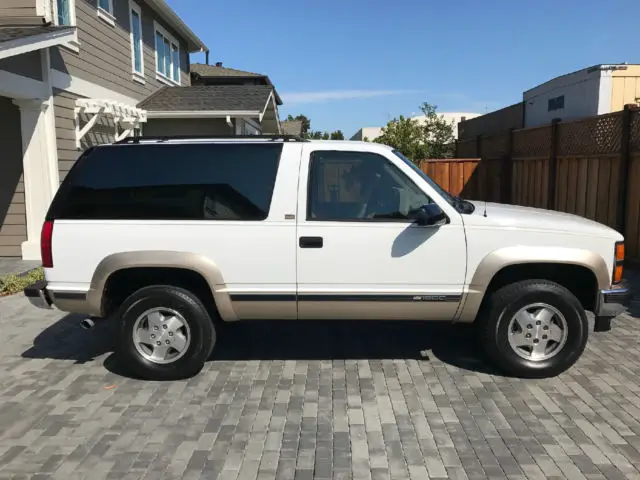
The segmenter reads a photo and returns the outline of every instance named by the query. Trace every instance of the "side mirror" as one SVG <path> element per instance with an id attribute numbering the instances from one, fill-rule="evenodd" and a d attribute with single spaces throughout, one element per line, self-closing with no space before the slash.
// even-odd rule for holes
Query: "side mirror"
<path id="1" fill-rule="evenodd" d="M 447 217 L 443 210 L 435 203 L 429 203 L 431 204 L 426 204 L 410 213 L 410 218 L 414 219 L 416 224 L 422 226 L 433 226 L 442 225 L 447 222 Z"/>

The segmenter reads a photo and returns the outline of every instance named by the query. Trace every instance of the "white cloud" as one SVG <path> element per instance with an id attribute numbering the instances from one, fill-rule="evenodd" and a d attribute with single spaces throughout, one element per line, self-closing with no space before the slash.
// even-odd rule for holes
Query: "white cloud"
<path id="1" fill-rule="evenodd" d="M 335 90 L 333 91 L 299 92 L 284 93 L 282 96 L 284 104 L 317 103 L 336 100 L 357 99 L 384 96 L 401 94 L 415 92 L 412 90 Z"/>

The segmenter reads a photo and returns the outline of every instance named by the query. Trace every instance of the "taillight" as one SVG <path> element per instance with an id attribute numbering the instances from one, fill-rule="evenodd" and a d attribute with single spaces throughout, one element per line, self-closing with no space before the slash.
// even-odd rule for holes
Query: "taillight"
<path id="1" fill-rule="evenodd" d="M 53 221 L 45 221 L 42 228 L 41 233 L 41 256 L 42 264 L 44 268 L 53 268 L 52 247 Z"/>
<path id="2" fill-rule="evenodd" d="M 614 267 L 612 283 L 614 284 L 621 283 L 623 275 L 625 252 L 624 242 L 616 242 L 615 246 L 614 263 Z"/>

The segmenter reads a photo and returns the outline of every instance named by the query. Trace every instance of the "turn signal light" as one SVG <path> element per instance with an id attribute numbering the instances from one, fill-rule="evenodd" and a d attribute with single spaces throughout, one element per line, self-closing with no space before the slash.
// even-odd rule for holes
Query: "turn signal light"
<path id="1" fill-rule="evenodd" d="M 616 262 L 619 262 L 624 261 L 625 253 L 625 248 L 624 243 L 618 243 L 616 244 L 615 253 L 615 258 Z"/>
<path id="2" fill-rule="evenodd" d="M 623 273 L 623 265 L 617 265 L 614 270 L 614 274 L 613 283 L 616 284 L 621 282 L 622 281 Z"/>

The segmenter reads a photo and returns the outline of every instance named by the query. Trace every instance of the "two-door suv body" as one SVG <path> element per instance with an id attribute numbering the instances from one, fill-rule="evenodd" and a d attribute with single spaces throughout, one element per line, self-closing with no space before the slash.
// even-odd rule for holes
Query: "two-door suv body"
<path id="1" fill-rule="evenodd" d="M 117 355 L 139 375 L 152 379 L 179 378 L 197 374 L 215 346 L 217 321 L 288 319 L 296 322 L 312 319 L 410 320 L 476 323 L 482 345 L 495 364 L 510 374 L 534 377 L 555 375 L 572 366 L 584 350 L 589 332 L 586 310 L 596 313 L 596 330 L 606 330 L 630 293 L 622 282 L 623 237 L 615 230 L 578 216 L 538 209 L 464 200 L 450 195 L 395 149 L 372 142 L 310 141 L 287 137 L 256 136 L 221 138 L 135 138 L 87 150 L 67 175 L 52 203 L 42 230 L 42 258 L 47 280 L 24 290 L 34 304 L 120 322 Z"/>

